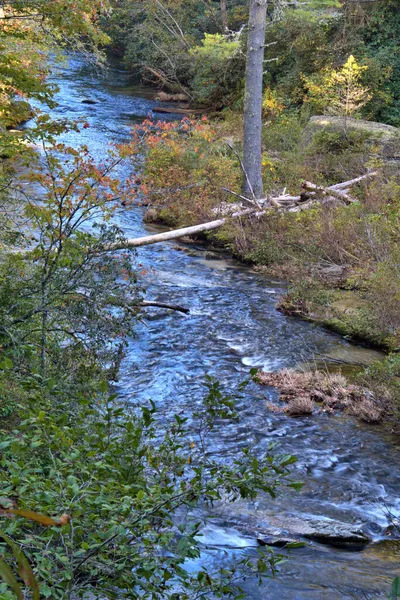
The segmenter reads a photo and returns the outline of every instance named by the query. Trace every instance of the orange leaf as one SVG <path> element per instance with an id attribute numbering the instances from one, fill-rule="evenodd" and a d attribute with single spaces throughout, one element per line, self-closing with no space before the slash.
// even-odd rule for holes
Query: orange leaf
<path id="1" fill-rule="evenodd" d="M 67 524 L 70 520 L 70 516 L 65 514 L 56 520 L 46 515 L 41 514 L 27 509 L 9 509 L 8 512 L 25 518 L 39 523 L 45 526 L 59 526 Z"/>

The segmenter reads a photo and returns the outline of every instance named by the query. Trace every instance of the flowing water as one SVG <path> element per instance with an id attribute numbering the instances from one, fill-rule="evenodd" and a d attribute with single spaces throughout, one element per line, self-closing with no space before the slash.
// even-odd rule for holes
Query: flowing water
<path id="1" fill-rule="evenodd" d="M 374 352 L 350 344 L 325 330 L 281 314 L 274 308 L 284 286 L 281 282 L 271 281 L 253 270 L 199 246 L 187 247 L 171 242 L 139 249 L 138 261 L 143 269 L 148 298 L 180 304 L 191 308 L 188 316 L 151 308 L 145 323 L 139 324 L 122 369 L 119 391 L 128 400 L 153 400 L 162 414 L 185 413 L 194 407 L 202 396 L 205 372 L 216 377 L 232 390 L 247 376 L 250 367 L 255 366 L 270 370 L 293 366 L 315 356 L 328 355 L 356 362 L 372 360 Z M 231 506 L 226 515 L 213 520 L 204 531 L 202 563 L 213 565 L 226 560 L 225 553 L 238 558 L 256 553 L 255 535 L 246 533 L 272 524 L 284 529 L 288 516 L 332 518 L 348 523 L 362 523 L 374 540 L 384 540 L 388 520 L 387 511 L 398 514 L 400 509 L 398 472 L 400 452 L 393 439 L 375 427 L 364 426 L 344 416 L 291 419 L 268 411 L 265 399 L 275 393 L 252 384 L 239 404 L 241 421 L 219 429 L 213 440 L 213 451 L 228 460 L 242 447 L 251 443 L 256 451 L 263 451 L 272 441 L 277 443 L 277 451 L 297 455 L 296 478 L 306 482 L 302 492 L 285 494 L 275 501 L 261 496 L 256 502 Z M 372 545 L 362 552 L 352 552 L 312 543 L 301 549 L 294 550 L 278 576 L 259 587 L 252 580 L 246 583 L 246 597 L 250 599 L 320 599 L 387 598 L 391 581 L 398 571 L 400 548 L 386 543 Z M 58 107 L 52 111 L 53 117 L 84 118 L 91 127 L 63 136 L 71 145 L 86 144 L 95 157 L 103 158 L 108 144 L 126 141 L 132 125 L 146 118 L 154 106 L 149 89 L 131 82 L 128 74 L 114 64 L 106 73 L 94 73 L 76 59 L 54 75 L 59 88 Z M 129 237 L 144 235 L 155 228 L 143 224 L 141 208 L 119 214 L 120 224 Z"/>

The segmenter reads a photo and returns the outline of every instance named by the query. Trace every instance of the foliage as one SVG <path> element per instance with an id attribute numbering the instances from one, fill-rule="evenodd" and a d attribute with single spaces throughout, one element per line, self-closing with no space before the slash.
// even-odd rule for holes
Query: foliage
<path id="1" fill-rule="evenodd" d="M 361 80 L 363 73 L 368 67 L 359 65 L 353 55 L 351 55 L 340 70 L 324 70 L 315 77 L 305 78 L 305 85 L 308 90 L 306 100 L 314 105 L 318 112 L 348 117 L 360 114 L 360 110 L 371 98 L 368 88 L 362 85 Z"/>
<path id="2" fill-rule="evenodd" d="M 36 379 L 29 378 L 22 382 L 28 393 L 28 401 L 20 407 L 21 419 L 17 429 L 2 433 L 0 475 L 3 493 L 8 497 L 17 498 L 20 510 L 31 509 L 50 515 L 64 513 L 70 515 L 64 526 L 44 527 L 17 516 L 2 525 L 8 536 L 21 547 L 32 565 L 40 587 L 41 597 L 61 598 L 82 597 L 89 591 L 100 597 L 106 597 L 193 599 L 213 594 L 217 597 L 239 597 L 241 578 L 256 571 L 267 574 L 276 569 L 283 558 L 279 555 L 259 553 L 258 566 L 246 559 L 241 566 L 228 564 L 213 574 L 203 570 L 191 575 L 184 567 L 185 561 L 200 556 L 201 517 L 179 518 L 179 508 L 191 511 L 200 502 L 205 508 L 224 496 L 233 501 L 237 498 L 254 498 L 262 491 L 274 496 L 278 486 L 284 484 L 298 488 L 298 483 L 288 480 L 288 467 L 294 460 L 292 456 L 273 457 L 269 449 L 263 457 L 255 457 L 247 447 L 231 461 L 212 459 L 209 452 L 210 434 L 217 420 L 222 424 L 237 416 L 232 398 L 223 394 L 219 384 L 209 378 L 203 407 L 194 414 L 194 428 L 188 416 L 171 415 L 170 422 L 162 424 L 162 417 L 158 418 L 154 404 L 131 410 L 122 404 L 103 387 L 90 398 L 77 397 L 72 405 L 61 386 L 54 384 L 46 395 Z M 4 546 L 2 551 L 12 565 L 14 558 Z"/>
<path id="3" fill-rule="evenodd" d="M 24 150 L 23 138 L 8 134 L 6 128 L 12 128 L 34 115 L 28 100 L 35 100 L 51 106 L 55 87 L 47 82 L 49 53 L 68 48 L 89 53 L 93 56 L 94 51 L 100 57 L 96 47 L 107 42 L 108 38 L 99 28 L 98 20 L 100 14 L 107 14 L 109 5 L 105 0 L 95 0 L 89 4 L 84 0 L 55 0 L 50 3 L 46 0 L 33 0 L 28 3 L 20 0 L 15 0 L 2 4 L 0 14 L 0 150 L 2 155 L 12 155 Z"/>
<path id="4" fill-rule="evenodd" d="M 400 421 L 400 362 L 398 353 L 392 353 L 382 361 L 376 362 L 366 369 L 364 373 L 360 375 L 360 380 L 370 387 L 376 395 L 389 405 L 390 423 L 393 430 L 399 433 Z"/>
<path id="5" fill-rule="evenodd" d="M 103 250 L 111 242 L 122 237 L 117 228 L 109 222 L 124 191 L 118 180 L 111 178 L 111 171 L 122 159 L 111 156 L 108 162 L 98 166 L 88 155 L 87 149 L 74 150 L 54 141 L 50 150 L 46 140 L 42 139 L 43 159 L 34 163 L 30 157 L 30 165 L 36 169 L 9 181 L 6 189 L 14 196 L 16 215 L 10 214 L 10 223 L 1 233 L 3 245 L 0 254 L 0 310 L 2 322 L 0 332 L 1 346 L 21 372 L 37 372 L 42 377 L 61 376 L 66 389 L 81 382 L 90 390 L 90 371 L 95 379 L 102 367 L 117 362 L 131 322 L 137 313 L 138 289 L 131 259 L 128 253 L 111 256 Z M 5 242 L 10 239 L 18 247 L 11 254 Z"/>
<path id="6" fill-rule="evenodd" d="M 194 58 L 190 83 L 190 88 L 194 99 L 197 103 L 219 108 L 230 104 L 230 100 L 238 93 L 238 89 L 243 77 L 244 55 L 241 51 L 241 45 L 239 40 L 229 39 L 220 34 L 206 34 L 200 46 L 196 46 L 190 50 L 190 54 Z"/>
<path id="7" fill-rule="evenodd" d="M 277 92 L 269 87 L 266 87 L 263 96 L 262 108 L 263 112 L 263 117 L 268 118 L 273 120 L 277 118 L 282 112 L 285 107 L 282 101 L 278 96 Z"/>
<path id="8" fill-rule="evenodd" d="M 400 577 L 396 577 L 393 581 L 391 591 L 389 598 L 389 600 L 397 600 L 400 596 Z"/>
<path id="9" fill-rule="evenodd" d="M 398 16 L 398 2 L 394 0 L 379 0 L 363 7 L 349 4 L 347 8 L 349 24 L 358 35 L 354 42 L 354 48 L 363 49 L 365 57 L 363 61 L 369 68 L 366 77 L 366 83 L 372 89 L 377 90 L 367 108 L 369 113 L 377 120 L 398 126 L 400 122 L 400 55 L 399 51 L 400 27 Z M 362 14 L 365 10 L 364 18 Z"/>
<path id="10" fill-rule="evenodd" d="M 147 120 L 136 128 L 132 143 L 122 148 L 122 153 L 131 157 L 134 163 L 144 150 L 146 154 L 146 161 L 140 180 L 138 191 L 153 206 L 163 211 L 163 219 L 168 218 L 170 224 L 177 224 L 183 221 L 196 223 L 212 214 L 212 208 L 227 197 L 221 186 L 221 182 L 230 189 L 239 191 L 241 178 L 240 169 L 236 158 L 226 144 L 218 142 L 216 133 L 204 117 L 202 120 L 184 119 L 180 122 L 154 122 Z"/>

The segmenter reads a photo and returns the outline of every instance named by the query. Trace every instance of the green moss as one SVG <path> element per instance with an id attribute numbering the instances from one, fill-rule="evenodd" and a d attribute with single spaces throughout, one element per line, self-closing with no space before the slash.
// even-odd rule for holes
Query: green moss
<path id="1" fill-rule="evenodd" d="M 302 317 L 319 324 L 353 341 L 361 342 L 386 351 L 391 351 L 397 346 L 397 341 L 390 331 L 385 331 L 378 322 L 372 305 L 368 302 L 358 293 L 345 290 L 328 289 L 307 283 L 292 287 L 289 292 L 282 300 L 279 306 L 285 313 Z"/>

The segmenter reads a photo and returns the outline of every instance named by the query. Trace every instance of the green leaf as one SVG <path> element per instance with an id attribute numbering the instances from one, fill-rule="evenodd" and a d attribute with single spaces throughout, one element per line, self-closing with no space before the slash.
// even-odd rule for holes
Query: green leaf
<path id="1" fill-rule="evenodd" d="M 19 600 L 23 600 L 23 593 L 16 579 L 9 566 L 0 558 L 0 576 L 2 577 L 3 581 L 7 583 L 11 588 L 14 592 Z"/>
<path id="2" fill-rule="evenodd" d="M 397 600 L 400 596 L 400 577 L 398 576 L 393 580 L 391 589 L 390 600 Z"/>
<path id="3" fill-rule="evenodd" d="M 306 546 L 306 543 L 301 541 L 291 542 L 287 544 L 286 544 L 285 548 L 298 548 Z"/>
<path id="4" fill-rule="evenodd" d="M 0 364 L 0 369 L 7 370 L 9 370 L 13 368 L 13 363 L 11 359 L 7 357 L 4 357 L 3 361 Z"/>
<path id="5" fill-rule="evenodd" d="M 302 482 L 292 482 L 288 484 L 288 487 L 290 487 L 296 490 L 296 491 L 300 491 L 304 486 L 304 483 Z"/>
<path id="6" fill-rule="evenodd" d="M 25 584 L 31 588 L 33 597 L 33 600 L 40 600 L 39 588 L 36 579 L 29 562 L 25 555 L 14 541 L 6 535 L 0 531 L 0 538 L 1 536 L 11 548 L 16 559 L 17 560 L 19 573 Z"/>

